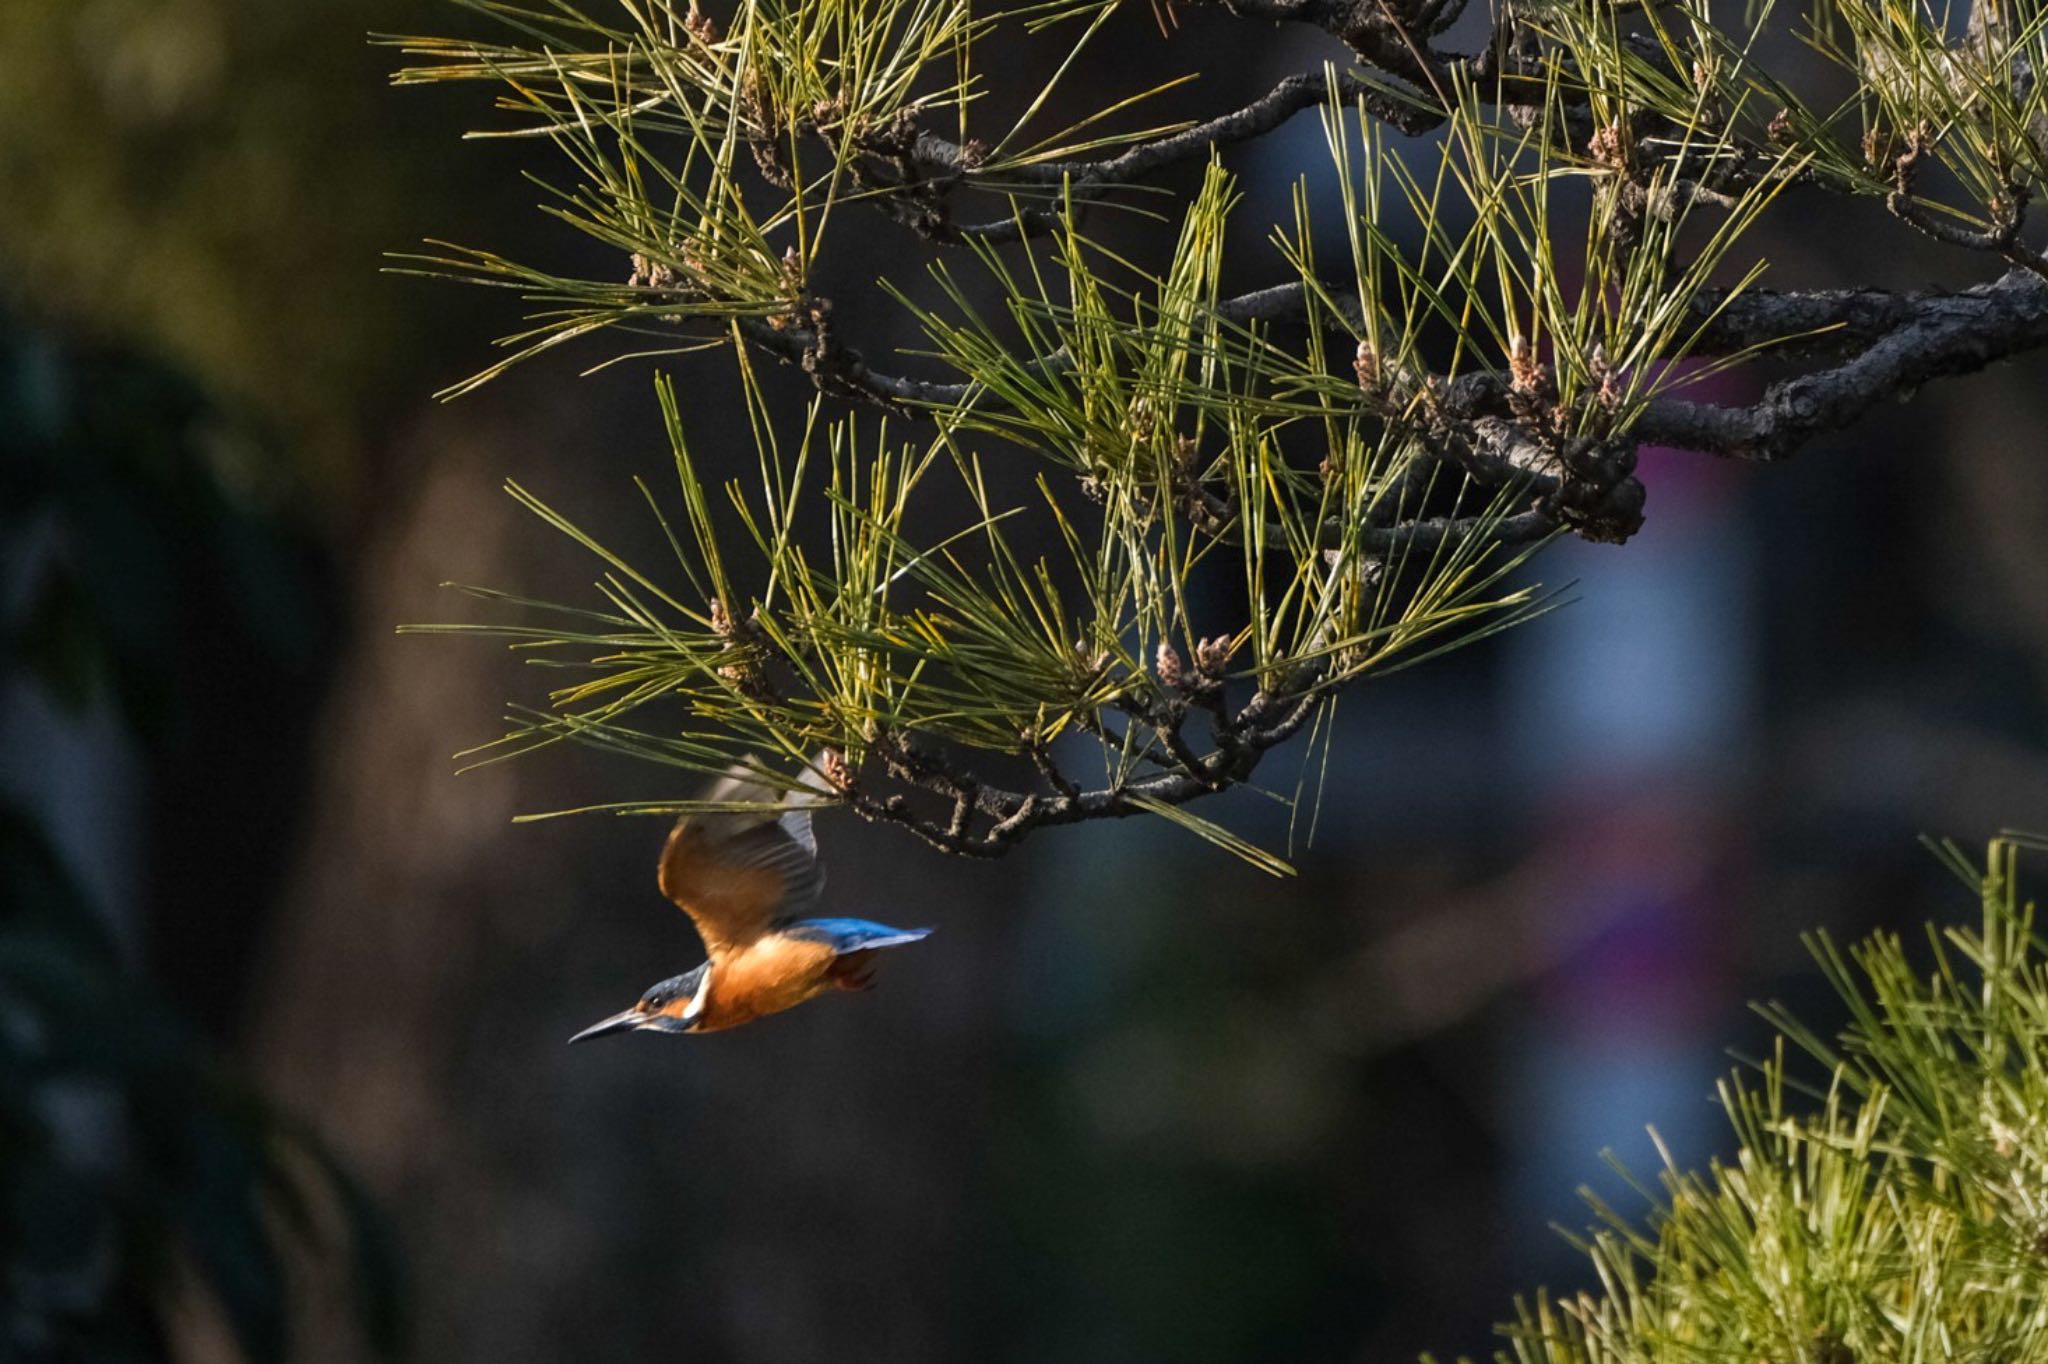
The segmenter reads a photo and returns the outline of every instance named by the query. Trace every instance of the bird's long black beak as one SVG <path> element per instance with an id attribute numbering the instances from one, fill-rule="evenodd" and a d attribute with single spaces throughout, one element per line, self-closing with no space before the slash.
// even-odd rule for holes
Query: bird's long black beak
<path id="1" fill-rule="evenodd" d="M 570 1044 L 574 1044 L 609 1034 L 633 1029 L 647 1017 L 636 1008 L 632 1008 L 611 1016 L 585 1029 L 568 1039 Z"/>

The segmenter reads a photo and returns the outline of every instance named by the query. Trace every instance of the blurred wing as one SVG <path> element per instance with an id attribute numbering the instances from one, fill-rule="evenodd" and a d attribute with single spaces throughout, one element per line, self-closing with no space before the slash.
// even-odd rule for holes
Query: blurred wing
<path id="1" fill-rule="evenodd" d="M 657 878 L 662 892 L 692 917 L 709 953 L 715 956 L 753 941 L 778 921 L 802 915 L 817 899 L 824 883 L 807 810 L 785 809 L 779 814 L 772 810 L 691 814 L 678 820 L 664 847 Z M 778 794 L 742 768 L 736 767 L 706 795 L 708 801 L 774 803 Z"/>

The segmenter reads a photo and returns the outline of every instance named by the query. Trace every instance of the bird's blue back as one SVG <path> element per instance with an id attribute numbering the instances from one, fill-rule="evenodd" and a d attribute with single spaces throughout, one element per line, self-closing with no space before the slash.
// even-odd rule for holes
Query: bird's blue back
<path id="1" fill-rule="evenodd" d="M 788 937 L 824 943 L 840 954 L 897 946 L 919 940 L 931 933 L 931 928 L 898 928 L 856 918 L 812 918 L 793 921 L 777 930 Z"/>

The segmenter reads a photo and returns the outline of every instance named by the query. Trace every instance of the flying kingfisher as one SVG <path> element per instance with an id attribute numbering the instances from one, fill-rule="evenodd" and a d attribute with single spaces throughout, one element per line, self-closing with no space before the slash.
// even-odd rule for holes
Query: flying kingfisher
<path id="1" fill-rule="evenodd" d="M 626 1030 L 689 1033 L 723 1030 L 790 1008 L 832 988 L 859 990 L 871 986 L 875 951 L 923 939 L 930 928 L 900 929 L 860 919 L 804 917 L 819 897 L 824 882 L 807 806 L 782 800 L 747 766 L 735 765 L 705 797 L 707 802 L 754 803 L 777 808 L 685 815 L 677 821 L 665 844 L 658 870 L 660 891 L 690 916 L 706 948 L 707 960 L 692 970 L 652 986 L 633 1006 L 570 1037 L 571 1043 Z"/>

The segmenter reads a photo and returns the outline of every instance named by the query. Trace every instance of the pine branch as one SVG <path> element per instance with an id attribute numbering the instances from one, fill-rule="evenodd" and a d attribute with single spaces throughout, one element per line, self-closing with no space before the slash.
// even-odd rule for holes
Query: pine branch
<path id="1" fill-rule="evenodd" d="M 1555 534 L 1620 543 L 1641 527 L 1649 495 L 1634 469 L 1645 443 L 1761 462 L 1786 458 L 1892 398 L 2048 346 L 2048 280 L 2024 208 L 2048 174 L 2048 23 L 1975 24 L 1963 40 L 1886 0 L 1847 0 L 1793 31 L 1857 82 L 1856 101 L 1819 105 L 1770 68 L 1769 7 L 1743 26 L 1707 7 L 1558 1 L 1499 7 L 1475 49 L 1444 44 L 1464 0 L 1243 0 L 1226 6 L 1248 21 L 1310 24 L 1346 43 L 1357 67 L 1290 76 L 1250 103 L 1162 133 L 1107 133 L 1130 99 L 1058 133 L 983 126 L 974 62 L 1019 29 L 1082 15 L 1075 54 L 1107 13 L 1091 0 L 996 12 L 922 0 L 741 0 L 725 31 L 678 0 L 634 0 L 615 27 L 564 8 L 511 44 L 411 43 L 436 63 L 405 78 L 502 81 L 504 108 L 559 147 L 575 175 L 551 211 L 631 262 L 630 278 L 581 279 L 449 247 L 423 267 L 519 291 L 537 307 L 505 366 L 591 332 L 625 332 L 677 353 L 730 343 L 802 368 L 823 397 L 914 420 L 923 448 L 863 452 L 857 425 L 812 415 L 795 456 L 740 365 L 761 446 L 761 497 L 710 496 L 692 475 L 671 388 L 664 391 L 689 523 L 667 531 L 690 587 L 662 586 L 529 498 L 529 505 L 606 559 L 605 600 L 582 631 L 505 631 L 587 674 L 515 723 L 504 752 L 567 738 L 693 770 L 718 771 L 734 754 L 847 753 L 847 803 L 949 851 L 992 856 L 1046 826 L 1152 812 L 1245 856 L 1260 856 L 1183 807 L 1244 782 L 1347 685 L 1526 617 L 1536 600 L 1500 575 Z M 1816 186 L 2015 269 L 1959 291 L 1767 289 L 1749 236 L 1789 185 Z M 922 333 L 909 373 L 882 366 L 814 285 L 854 203 L 878 208 L 982 271 L 978 284 L 935 266 L 943 303 L 928 306 L 883 280 Z M 1222 295 L 1235 192 L 1216 159 L 1314 108 L 1322 113 L 1343 245 L 1331 256 L 1328 212 L 1304 194 L 1270 237 L 1291 276 L 1273 287 Z M 1084 218 L 1165 172 L 1206 161 L 1170 256 L 1148 262 L 1090 240 Z M 948 537 L 916 542 L 906 532 L 914 491 L 932 468 L 954 469 L 976 515 Z M 1794 369 L 1744 406 L 1692 401 L 1685 386 L 1763 359 Z M 991 503 L 982 462 L 1025 457 L 1053 471 L 1030 506 Z M 743 612 L 712 508 L 731 505 L 744 524 L 745 581 L 772 585 Z M 1099 744 L 1111 778 L 1086 787 L 1052 761 L 1053 739 L 1075 733 Z M 1222 574 L 1250 602 L 1241 619 L 1198 622 L 1196 581 Z M 654 704 L 686 706 L 680 733 L 635 721 Z M 1036 771 L 1036 784 L 989 780 L 991 753 Z M 1001 198 L 987 222 L 960 220 L 965 195 Z M 825 542 L 796 529 L 805 505 L 833 522 Z M 1442 135 L 1419 149 L 1392 146 L 1386 129 Z"/>
<path id="2" fill-rule="evenodd" d="M 1993 285 L 1964 294 L 1934 295 L 1899 305 L 1900 319 L 1853 358 L 1839 365 L 1774 384 L 1757 404 L 1723 408 L 1669 397 L 1653 401 L 1633 431 L 1638 440 L 1766 463 L 1788 457 L 1819 435 L 1846 429 L 1872 408 L 1908 395 L 1932 380 L 1976 372 L 1993 363 L 2048 345 L 2048 285 L 2030 271 L 2014 270 Z"/>
<path id="3" fill-rule="evenodd" d="M 1372 117 L 1414 136 L 1442 125 L 1444 114 L 1420 106 L 1420 96 L 1394 97 L 1381 86 L 1349 75 L 1318 72 L 1292 74 L 1251 104 L 1199 123 L 1171 135 L 1134 144 L 1113 157 L 1092 161 L 1036 161 L 985 172 L 977 169 L 977 160 L 958 144 L 927 132 L 918 137 L 918 160 L 937 170 L 962 173 L 970 184 L 985 178 L 994 188 L 1025 184 L 1045 186 L 1130 186 L 1173 166 L 1207 163 L 1218 148 L 1264 136 L 1306 110 L 1336 102 L 1347 107 L 1362 104 Z"/>

